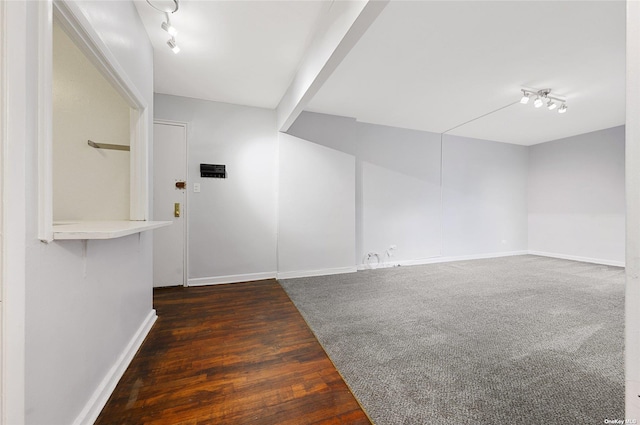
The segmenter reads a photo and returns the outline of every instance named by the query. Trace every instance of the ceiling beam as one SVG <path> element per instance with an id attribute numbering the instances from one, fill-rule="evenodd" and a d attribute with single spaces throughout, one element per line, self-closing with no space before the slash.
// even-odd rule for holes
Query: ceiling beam
<path id="1" fill-rule="evenodd" d="M 332 1 L 331 6 L 321 21 L 294 77 L 290 85 L 276 108 L 278 131 L 286 132 L 299 115 L 341 62 L 386 6 L 390 0 L 360 0 L 358 1 Z"/>

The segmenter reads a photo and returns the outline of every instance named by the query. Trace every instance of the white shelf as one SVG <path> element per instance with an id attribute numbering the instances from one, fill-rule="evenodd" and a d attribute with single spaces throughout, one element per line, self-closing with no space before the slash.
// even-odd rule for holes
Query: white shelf
<path id="1" fill-rule="evenodd" d="M 112 239 L 159 228 L 172 224 L 172 221 L 66 221 L 62 222 L 54 222 L 53 229 L 53 240 L 76 240 L 99 239 Z"/>

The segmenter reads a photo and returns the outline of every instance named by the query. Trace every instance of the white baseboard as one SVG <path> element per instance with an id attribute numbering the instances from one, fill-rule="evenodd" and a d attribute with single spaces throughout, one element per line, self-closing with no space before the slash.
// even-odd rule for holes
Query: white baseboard
<path id="1" fill-rule="evenodd" d="M 152 309 L 123 351 L 115 363 L 108 372 L 96 389 L 82 410 L 73 423 L 73 425 L 90 425 L 94 423 L 110 397 L 116 386 L 157 319 L 156 310 Z"/>
<path id="2" fill-rule="evenodd" d="M 362 270 L 386 268 L 401 266 L 405 266 L 422 265 L 440 263 L 469 260 L 486 259 L 521 255 L 525 255 L 529 253 L 528 251 L 511 251 L 507 252 L 502 252 L 482 254 L 478 254 L 459 256 L 440 256 L 414 260 L 388 261 L 382 264 L 370 266 L 365 264 L 361 264 L 358 266 L 358 270 Z"/>
<path id="3" fill-rule="evenodd" d="M 253 281 L 271 279 L 276 279 L 276 271 L 272 272 L 254 273 L 211 277 L 197 278 L 188 279 L 188 286 L 198 286 L 222 284 L 235 283 Z"/>
<path id="4" fill-rule="evenodd" d="M 352 273 L 357 271 L 359 269 L 355 266 L 348 267 L 334 268 L 329 269 L 311 270 L 306 270 L 286 272 L 277 272 L 277 279 L 287 279 L 305 277 L 319 276 L 339 274 Z"/>
<path id="5" fill-rule="evenodd" d="M 578 261 L 582 262 L 598 264 L 614 266 L 625 267 L 625 261 L 619 261 L 578 256 L 569 255 L 553 253 L 529 250 L 527 254 L 534 255 L 555 258 L 562 259 Z"/>

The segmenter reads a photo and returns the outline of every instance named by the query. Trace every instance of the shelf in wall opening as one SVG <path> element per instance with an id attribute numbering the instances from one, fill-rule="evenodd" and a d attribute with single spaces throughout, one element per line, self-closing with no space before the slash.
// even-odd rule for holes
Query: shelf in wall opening
<path id="1" fill-rule="evenodd" d="M 54 222 L 53 228 L 54 240 L 75 240 L 98 239 L 112 239 L 126 236 L 167 226 L 173 223 L 170 221 L 131 221 L 123 220 L 121 221 L 64 221 Z"/>

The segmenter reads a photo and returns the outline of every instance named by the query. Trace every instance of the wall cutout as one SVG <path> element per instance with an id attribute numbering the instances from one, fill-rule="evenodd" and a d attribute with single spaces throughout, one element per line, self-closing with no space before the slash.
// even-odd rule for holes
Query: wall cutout
<path id="1" fill-rule="evenodd" d="M 53 222 L 73 220 L 130 220 L 130 154 L 128 150 L 130 142 L 130 106 L 97 69 L 64 31 L 58 22 L 54 20 L 53 31 Z M 101 144 L 125 146 L 126 150 L 96 149 L 88 140 L 97 141 Z"/>

